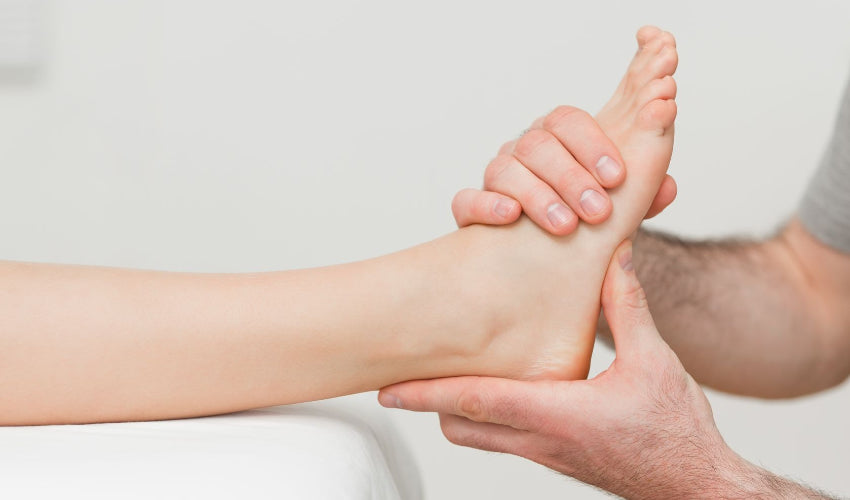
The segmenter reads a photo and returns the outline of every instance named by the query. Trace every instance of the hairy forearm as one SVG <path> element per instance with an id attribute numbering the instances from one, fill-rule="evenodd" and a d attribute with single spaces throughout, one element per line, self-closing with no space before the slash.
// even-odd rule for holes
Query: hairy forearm
<path id="1" fill-rule="evenodd" d="M 798 499 L 831 500 L 835 498 L 825 493 L 773 473 L 735 456 L 731 462 L 716 469 L 716 478 L 705 482 L 702 491 L 698 489 L 688 496 L 694 498 L 717 499 L 715 498 L 734 499 Z M 700 485 L 700 481 L 696 481 L 691 484 Z"/>
<path id="2" fill-rule="evenodd" d="M 656 232 L 641 230 L 635 241 L 635 266 L 646 291 L 653 316 L 661 333 L 681 359 L 687 370 L 700 382 L 725 391 L 764 397 L 785 397 L 808 393 L 834 385 L 845 378 L 844 368 L 825 358 L 827 352 L 836 346 L 825 346 L 825 332 L 830 329 L 829 311 L 825 306 L 814 283 L 798 265 L 798 258 L 779 237 L 761 241 L 732 240 L 714 241 L 686 241 Z"/>
<path id="3" fill-rule="evenodd" d="M 747 478 L 743 478 L 739 484 L 730 487 L 730 493 L 738 491 L 741 499 L 803 499 L 832 500 L 836 498 L 825 493 L 759 468 L 755 468 L 755 474 Z"/>
<path id="4" fill-rule="evenodd" d="M 709 500 L 721 499 L 734 500 L 757 499 L 803 499 L 834 500 L 832 496 L 759 467 L 747 461 L 723 444 L 724 448 L 715 453 L 707 448 L 702 449 L 699 456 L 681 456 L 680 449 L 662 457 L 655 457 L 655 463 L 648 462 L 650 474 L 638 476 L 634 471 L 641 471 L 636 466 L 630 479 L 640 479 L 600 486 L 625 498 L 640 500 L 650 500 L 674 498 L 702 499 Z"/>

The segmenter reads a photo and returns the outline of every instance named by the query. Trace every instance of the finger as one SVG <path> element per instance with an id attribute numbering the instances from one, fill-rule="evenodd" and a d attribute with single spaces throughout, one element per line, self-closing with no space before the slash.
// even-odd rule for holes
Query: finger
<path id="1" fill-rule="evenodd" d="M 611 260 L 603 283 L 602 294 L 602 304 L 605 317 L 611 331 L 618 358 L 625 358 L 642 352 L 647 345 L 651 345 L 652 339 L 660 340 L 648 307 L 645 294 L 637 278 L 632 261 L 632 243 L 627 240 L 618 247 Z"/>
<path id="2" fill-rule="evenodd" d="M 529 130 L 534 129 L 542 129 L 545 116 L 541 116 L 534 120 L 529 128 Z"/>
<path id="3" fill-rule="evenodd" d="M 490 163 L 485 171 L 484 182 L 484 190 L 500 193 L 518 201 L 527 215 L 537 224 L 549 232 L 558 235 L 564 235 L 570 233 L 577 227 L 578 218 L 557 193 L 544 181 L 537 177 L 524 166 L 512 155 L 499 155 Z"/>
<path id="4" fill-rule="evenodd" d="M 671 204 L 675 200 L 677 193 L 677 186 L 674 178 L 669 175 L 667 175 L 664 179 L 645 217 L 646 220 L 659 214 Z"/>
<path id="5" fill-rule="evenodd" d="M 512 154 L 514 146 L 515 146 L 516 142 L 516 140 L 512 140 L 507 142 L 501 146 L 498 152 L 498 154 Z"/>
<path id="6" fill-rule="evenodd" d="M 440 426 L 445 437 L 454 444 L 493 452 L 508 453 L 524 456 L 529 438 L 529 432 L 498 424 L 475 422 L 463 417 L 450 414 L 440 414 Z"/>
<path id="7" fill-rule="evenodd" d="M 607 219 L 611 212 L 612 206 L 609 198 L 604 189 L 590 173 L 583 167 L 551 132 L 541 129 L 532 129 L 525 133 L 514 145 L 513 155 L 518 161 L 539 178 L 549 184 L 581 219 L 592 224 L 599 223 Z"/>
<path id="8" fill-rule="evenodd" d="M 601 128 L 594 118 L 584 111 L 570 106 L 560 106 L 545 117 L 542 124 L 542 128 L 552 133 L 584 168 L 595 177 L 601 186 L 609 189 L 619 186 L 625 180 L 626 172 L 623 167 L 624 163 L 617 148 Z"/>
<path id="9" fill-rule="evenodd" d="M 569 382 L 558 382 L 557 399 L 552 381 L 519 381 L 499 378 L 467 376 L 405 382 L 386 387 L 380 391 L 378 398 L 382 406 L 409 410 L 447 413 L 463 417 L 474 422 L 485 422 L 507 426 L 522 430 L 536 430 L 539 423 L 547 419 L 542 418 L 554 404 L 561 403 L 570 396 Z"/>
<path id="10" fill-rule="evenodd" d="M 452 202 L 452 212 L 458 227 L 464 227 L 468 225 L 478 223 L 492 225 L 501 225 L 510 223 L 516 220 L 522 213 L 520 203 L 511 198 L 497 193 L 473 189 L 469 188 L 462 190 L 456 194 Z"/>

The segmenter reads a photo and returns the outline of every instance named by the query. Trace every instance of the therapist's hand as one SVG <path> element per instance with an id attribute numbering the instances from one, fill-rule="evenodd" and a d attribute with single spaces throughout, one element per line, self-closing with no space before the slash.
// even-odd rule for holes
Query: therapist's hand
<path id="1" fill-rule="evenodd" d="M 582 481 L 629 498 L 678 498 L 717 497 L 738 492 L 750 466 L 727 447 L 718 431 L 707 398 L 656 330 L 631 262 L 631 243 L 625 242 L 614 254 L 603 287 L 602 303 L 616 346 L 616 359 L 606 371 L 587 381 L 520 381 L 482 377 L 463 377 L 406 382 L 384 388 L 378 397 L 382 405 L 416 411 L 439 412 L 443 433 L 452 443 L 522 456 Z"/>
<path id="2" fill-rule="evenodd" d="M 483 190 L 465 189 L 457 193 L 452 203 L 453 214 L 459 227 L 477 223 L 495 225 L 512 223 L 524 212 L 543 229 L 555 235 L 569 234 L 577 227 L 579 220 L 593 224 L 601 223 L 611 214 L 612 206 L 606 190 L 618 187 L 626 178 L 624 163 L 617 148 L 590 114 L 574 107 L 560 106 L 547 115 L 536 120 L 520 138 L 504 144 L 485 170 Z M 657 215 L 673 201 L 676 195 L 676 184 L 672 177 L 667 174 L 647 214 L 647 218 Z"/>

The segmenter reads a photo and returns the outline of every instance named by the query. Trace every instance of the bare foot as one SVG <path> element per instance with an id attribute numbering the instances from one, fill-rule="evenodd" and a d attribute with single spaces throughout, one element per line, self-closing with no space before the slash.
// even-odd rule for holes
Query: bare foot
<path id="1" fill-rule="evenodd" d="M 596 120 L 619 148 L 626 163 L 629 181 L 611 197 L 614 204 L 623 208 L 613 213 L 611 224 L 619 229 L 611 233 L 611 228 L 605 228 L 609 234 L 619 233 L 623 236 L 612 246 L 612 251 L 625 236 L 634 232 L 645 214 L 663 179 L 671 158 L 674 132 L 674 121 L 677 110 L 675 100 L 677 88 L 673 77 L 678 61 L 675 40 L 671 34 L 652 26 L 645 26 L 637 32 L 638 50 L 627 71 L 611 99 L 596 116 Z M 632 208 L 642 207 L 639 211 Z"/>
<path id="2" fill-rule="evenodd" d="M 636 230 L 647 211 L 665 175 L 672 153 L 676 86 L 672 77 L 678 62 L 673 36 L 654 27 L 643 27 L 637 34 L 639 49 L 614 95 L 597 116 L 598 122 L 620 150 L 628 173 L 623 185 L 610 193 L 614 210 L 609 220 L 599 225 L 581 225 L 571 236 L 551 237 L 524 217 L 515 224 L 500 228 L 471 226 L 460 231 L 467 240 L 463 248 L 469 292 L 482 311 L 489 312 L 489 335 L 481 351 L 480 366 L 468 365 L 464 371 L 480 375 L 493 375 L 517 378 L 583 378 L 587 375 L 599 311 L 600 290 L 606 269 L 616 246 Z"/>

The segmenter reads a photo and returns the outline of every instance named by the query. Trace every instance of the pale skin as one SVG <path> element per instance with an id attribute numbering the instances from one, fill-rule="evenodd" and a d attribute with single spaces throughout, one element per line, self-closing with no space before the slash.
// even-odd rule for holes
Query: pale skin
<path id="1" fill-rule="evenodd" d="M 6 262 L 0 265 L 0 425 L 22 425 L 124 421 L 191 417 L 318 399 L 376 389 L 403 380 L 473 374 L 526 379 L 586 377 L 598 313 L 602 278 L 613 251 L 638 226 L 663 182 L 672 149 L 675 85 L 671 77 L 678 61 L 672 39 L 658 30 L 642 31 L 639 49 L 621 86 L 599 117 L 612 141 L 583 151 L 592 162 L 606 156 L 629 166 L 629 177 L 605 197 L 614 209 L 605 224 L 578 227 L 570 237 L 551 237 L 526 218 L 504 228 L 471 226 L 420 246 L 367 261 L 316 269 L 260 274 L 210 275 Z M 549 154 L 566 141 L 578 110 L 561 106 L 541 120 L 535 141 L 526 143 L 528 156 Z M 514 171 L 517 165 L 504 155 L 504 171 Z"/>
<path id="2" fill-rule="evenodd" d="M 521 455 L 610 491 L 633 498 L 707 497 L 712 498 L 829 498 L 823 494 L 777 476 L 744 461 L 725 445 L 716 430 L 706 399 L 684 368 L 698 381 L 725 391 L 768 398 L 797 396 L 828 388 L 845 381 L 850 372 L 850 257 L 817 241 L 795 217 L 777 236 L 761 241 L 686 242 L 661 233 L 638 231 L 634 245 L 634 265 L 646 288 L 647 305 L 635 308 L 629 304 L 644 302 L 643 292 L 613 293 L 611 286 L 603 297 L 608 321 L 601 322 L 602 334 L 613 337 L 618 357 L 610 369 L 592 381 L 550 384 L 517 382 L 488 378 L 461 378 L 400 384 L 382 391 L 381 403 L 422 411 L 439 411 L 445 435 L 458 444 Z M 547 181 L 538 163 L 522 162 L 529 180 L 522 191 L 501 189 L 485 178 L 485 191 L 464 190 L 452 206 L 459 225 L 509 223 L 513 214 L 501 215 L 489 209 L 507 198 L 521 200 L 523 210 L 539 211 L 548 205 L 534 196 Z M 624 336 L 658 337 L 659 329 L 667 343 L 652 339 L 649 351 L 620 342 Z M 676 440 L 667 435 L 671 448 L 652 436 L 669 428 L 691 429 Z M 627 474 L 642 464 L 658 472 L 631 483 Z M 660 191 L 653 206 L 663 209 L 675 195 L 675 184 L 667 195 Z M 645 413 L 651 415 L 638 426 L 630 426 L 626 414 Z M 680 397 L 667 400 L 658 396 L 677 386 L 684 390 Z M 647 328 L 650 309 L 659 328 Z M 697 484 L 703 493 L 682 489 Z M 604 131 L 604 125 L 581 124 Z"/>

